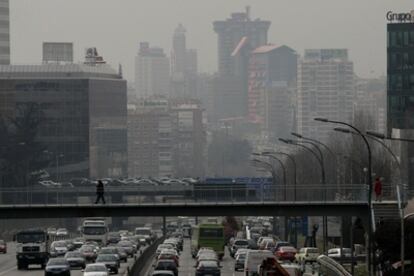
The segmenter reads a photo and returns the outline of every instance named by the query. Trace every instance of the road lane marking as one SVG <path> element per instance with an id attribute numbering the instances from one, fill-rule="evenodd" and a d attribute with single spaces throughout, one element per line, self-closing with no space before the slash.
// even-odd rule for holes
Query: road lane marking
<path id="1" fill-rule="evenodd" d="M 0 276 L 5 275 L 7 274 L 5 273 L 9 273 L 9 272 L 16 269 L 18 267 L 16 266 L 13 267 L 7 270 L 0 272 Z"/>

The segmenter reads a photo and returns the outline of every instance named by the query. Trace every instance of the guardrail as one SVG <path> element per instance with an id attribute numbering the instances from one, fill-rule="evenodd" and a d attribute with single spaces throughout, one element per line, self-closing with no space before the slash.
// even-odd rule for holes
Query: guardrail
<path id="1" fill-rule="evenodd" d="M 159 238 L 150 245 L 145 250 L 136 261 L 132 267 L 128 272 L 127 275 L 130 276 L 142 276 L 143 274 L 142 275 L 143 270 L 147 267 L 148 263 L 153 257 L 159 244 L 163 242 L 165 238 L 161 237 L 162 238 Z"/>
<path id="2" fill-rule="evenodd" d="M 153 190 L 155 194 L 151 195 L 137 191 L 133 193 L 129 190 L 112 188 L 105 191 L 105 196 L 106 204 L 139 204 L 186 203 L 221 202 L 303 202 L 307 203 L 312 202 L 333 202 L 338 203 L 342 202 L 346 203 L 355 202 L 367 202 L 368 198 L 368 190 L 367 186 L 362 184 L 354 185 L 319 185 L 314 185 L 280 186 L 263 185 L 252 187 L 247 186 L 245 187 L 224 186 L 220 185 L 214 186 L 194 187 L 175 197 L 168 197 L 165 189 L 158 188 Z M 53 189 L 0 189 L 0 205 L 89 205 L 94 203 L 96 198 L 96 192 L 94 188 L 73 188 L 69 193 L 67 190 Z"/>

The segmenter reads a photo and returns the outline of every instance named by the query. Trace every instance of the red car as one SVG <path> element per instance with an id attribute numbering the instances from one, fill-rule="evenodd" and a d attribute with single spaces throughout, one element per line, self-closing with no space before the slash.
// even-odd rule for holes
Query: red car
<path id="1" fill-rule="evenodd" d="M 297 251 L 294 247 L 290 246 L 281 246 L 275 253 L 275 254 L 278 260 L 283 260 L 292 261 L 292 263 L 295 259 L 295 255 L 297 252 Z"/>
<path id="2" fill-rule="evenodd" d="M 0 240 L 0 252 L 4 254 L 8 253 L 7 252 L 7 245 L 5 241 L 4 240 Z"/>

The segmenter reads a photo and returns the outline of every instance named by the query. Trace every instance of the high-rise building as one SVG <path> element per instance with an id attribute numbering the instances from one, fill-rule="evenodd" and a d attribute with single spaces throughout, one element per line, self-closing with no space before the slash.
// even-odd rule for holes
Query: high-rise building
<path id="1" fill-rule="evenodd" d="M 139 99 L 138 104 L 130 105 L 128 109 L 128 142 L 129 176 L 158 177 L 166 176 L 179 177 L 203 177 L 205 168 L 205 132 L 203 122 L 203 110 L 198 103 L 191 100 L 186 101 L 181 99 L 169 100 L 157 97 L 153 98 Z"/>
<path id="2" fill-rule="evenodd" d="M 414 129 L 414 22 L 400 22 L 398 23 L 391 23 L 387 25 L 388 33 L 388 45 L 387 49 L 388 63 L 387 69 L 388 79 L 388 89 L 387 93 L 388 101 L 388 132 L 394 128 L 399 129 Z"/>
<path id="3" fill-rule="evenodd" d="M 187 49 L 186 42 L 186 30 L 182 24 L 179 24 L 174 32 L 172 41 L 171 62 L 171 85 L 170 96 L 174 98 L 197 98 L 197 76 L 198 78 L 197 51 L 194 49 Z"/>
<path id="4" fill-rule="evenodd" d="M 267 43 L 268 34 L 267 33 L 270 26 L 270 21 L 264 21 L 259 19 L 251 20 L 250 15 L 250 9 L 248 6 L 245 12 L 231 14 L 231 18 L 221 21 L 216 21 L 213 23 L 214 29 L 218 36 L 218 74 L 220 78 L 226 78 L 232 82 L 237 81 L 241 87 L 240 93 L 237 96 L 241 99 L 233 99 L 235 102 L 241 100 L 242 104 L 238 112 L 237 116 L 246 116 L 248 113 L 248 70 L 250 54 L 252 50 Z"/>
<path id="5" fill-rule="evenodd" d="M 127 172 L 127 134 L 126 121 L 127 117 L 126 81 L 120 77 L 118 73 L 108 65 L 102 64 L 93 66 L 82 64 L 45 64 L 41 65 L 0 65 L 0 102 L 8 105 L 0 105 L 0 115 L 7 114 L 12 117 L 21 116 L 21 110 L 28 106 L 34 106 L 40 108 L 40 125 L 37 138 L 46 147 L 45 158 L 50 158 L 51 162 L 47 170 L 54 179 L 65 180 L 75 177 L 100 178 L 125 176 Z"/>
<path id="6" fill-rule="evenodd" d="M 64 62 L 73 63 L 73 43 L 59 42 L 43 42 L 43 57 L 42 59 L 43 63 L 59 63 Z"/>
<path id="7" fill-rule="evenodd" d="M 175 176 L 174 160 L 176 151 L 176 130 L 173 118 L 170 113 L 168 100 L 157 98 L 140 99 L 136 104 L 130 104 L 128 108 L 128 175 L 131 177 L 143 176 L 141 177 L 150 177 Z"/>
<path id="8" fill-rule="evenodd" d="M 409 20 L 399 21 L 391 21 L 387 26 L 387 85 L 387 133 L 393 137 L 413 139 L 414 135 L 414 19 L 414 15 L 412 11 L 405 16 Z M 412 161 L 414 154 L 414 146 L 410 143 L 400 143 L 395 153 L 400 157 L 401 163 L 403 183 L 414 183 L 414 166 Z M 413 189 L 413 185 L 411 184 L 408 189 Z"/>
<path id="9" fill-rule="evenodd" d="M 355 80 L 354 119 L 358 119 L 365 120 L 365 125 L 369 125 L 371 130 L 376 131 L 381 133 L 385 133 L 387 121 L 386 120 L 386 78 L 384 77 L 376 79 L 368 79 L 356 77 Z"/>
<path id="10" fill-rule="evenodd" d="M 208 92 L 211 97 L 211 105 L 210 114 L 208 114 L 209 121 L 216 124 L 219 120 L 227 118 L 241 117 L 245 114 L 241 111 L 245 109 L 244 90 L 243 83 L 239 78 L 232 76 L 226 76 L 226 77 L 215 75 L 208 80 Z"/>
<path id="11" fill-rule="evenodd" d="M 9 0 L 0 0 L 0 64 L 5 65 L 11 64 L 10 63 L 10 23 Z"/>
<path id="12" fill-rule="evenodd" d="M 171 56 L 172 69 L 172 73 L 178 74 L 180 73 L 184 75 L 187 70 L 186 65 L 186 50 L 187 52 L 186 43 L 186 30 L 182 24 L 179 24 L 175 30 L 173 36 L 173 44 Z"/>
<path id="13" fill-rule="evenodd" d="M 247 37 L 250 47 L 253 49 L 266 44 L 268 36 L 267 33 L 270 26 L 270 21 L 264 21 L 259 19 L 251 20 L 249 7 L 247 7 L 245 12 L 235 13 L 231 14 L 231 17 L 222 21 L 216 21 L 213 23 L 214 29 L 218 36 L 218 71 L 219 75 L 237 75 L 236 59 L 232 55 L 232 54 L 243 37 Z"/>
<path id="14" fill-rule="evenodd" d="M 306 136 L 315 138 L 327 142 L 333 127 L 327 124 L 321 124 L 313 120 L 316 117 L 323 117 L 338 121 L 351 122 L 353 114 L 354 78 L 353 63 L 348 58 L 348 53 L 346 49 L 317 49 L 313 50 L 305 50 L 305 54 L 302 60 L 298 64 L 297 99 L 297 127 L 299 132 Z"/>
<path id="15" fill-rule="evenodd" d="M 251 122 L 259 124 L 265 133 L 277 133 L 281 137 L 281 132 L 290 131 L 292 127 L 286 128 L 286 124 L 293 125 L 292 119 L 294 110 L 292 100 L 295 94 L 297 69 L 297 55 L 295 51 L 287 46 L 263 45 L 252 51 L 249 61 L 248 96 L 248 117 Z M 281 116 L 271 116 L 277 114 Z M 289 116 L 289 120 L 284 119 Z M 284 105 L 280 105 L 283 101 Z"/>
<path id="16" fill-rule="evenodd" d="M 176 175 L 179 177 L 203 177 L 205 173 L 205 157 L 206 133 L 203 120 L 203 109 L 198 101 L 190 100 L 179 100 L 171 103 L 171 114 L 173 115 L 177 128 L 177 132 Z"/>
<path id="17" fill-rule="evenodd" d="M 159 96 L 169 96 L 170 69 L 170 65 L 169 60 L 166 56 L 162 48 L 154 47 L 150 47 L 148 42 L 141 42 L 139 52 L 135 60 L 135 84 L 136 92 L 138 97 Z"/>

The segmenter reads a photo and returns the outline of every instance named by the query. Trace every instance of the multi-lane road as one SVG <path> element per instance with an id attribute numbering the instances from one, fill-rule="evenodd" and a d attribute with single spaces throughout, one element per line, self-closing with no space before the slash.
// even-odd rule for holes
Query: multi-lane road
<path id="1" fill-rule="evenodd" d="M 195 260 L 192 258 L 190 250 L 190 242 L 187 238 L 184 242 L 184 249 L 181 253 L 180 257 L 179 276 L 195 276 Z M 221 263 L 222 268 L 221 269 L 221 276 L 238 276 L 245 275 L 241 272 L 234 272 L 234 259 L 230 257 L 229 253 L 226 249 L 226 254 L 223 259 Z M 151 276 L 152 272 L 152 267 L 150 266 L 148 271 L 146 272 L 146 276 Z"/>
<path id="2" fill-rule="evenodd" d="M 44 276 L 44 270 L 41 269 L 40 266 L 32 265 L 29 268 L 29 270 L 17 270 L 16 263 L 15 245 L 12 243 L 8 243 L 8 254 L 0 254 L 0 276 L 20 276 L 24 275 L 31 276 Z M 121 263 L 121 268 L 119 271 L 118 275 L 124 275 L 128 266 L 132 266 L 134 260 L 133 258 L 129 258 L 127 263 Z M 82 276 L 83 274 L 80 269 L 75 269 L 71 271 L 71 276 Z"/>

